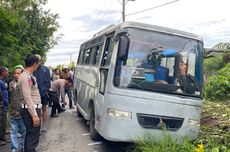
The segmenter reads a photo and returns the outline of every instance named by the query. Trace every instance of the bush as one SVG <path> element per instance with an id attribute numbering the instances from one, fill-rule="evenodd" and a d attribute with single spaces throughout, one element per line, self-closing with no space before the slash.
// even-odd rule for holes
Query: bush
<path id="1" fill-rule="evenodd" d="M 220 100 L 225 101 L 230 99 L 230 93 L 229 95 L 230 89 L 230 64 L 229 62 L 226 66 L 217 72 L 217 73 L 210 77 L 208 82 L 206 86 L 205 93 L 206 91 L 206 97 L 213 101 L 216 100 Z"/>
<path id="2" fill-rule="evenodd" d="M 223 59 L 222 55 L 217 56 L 212 58 L 209 58 L 204 60 L 204 72 L 206 77 L 208 77 L 215 73 L 215 72 L 223 67 L 224 63 L 223 64 Z"/>
<path id="3" fill-rule="evenodd" d="M 179 143 L 174 140 L 167 132 L 165 132 L 163 138 L 162 138 L 158 141 L 156 141 L 156 136 L 150 134 L 146 134 L 144 138 L 140 139 L 138 139 L 132 152 L 194 152 L 195 150 L 195 146 L 188 140 L 190 139 L 185 138 Z"/>

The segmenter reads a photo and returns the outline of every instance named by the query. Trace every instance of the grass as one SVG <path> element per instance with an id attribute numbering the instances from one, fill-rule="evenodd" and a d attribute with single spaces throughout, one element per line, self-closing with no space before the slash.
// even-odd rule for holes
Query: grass
<path id="1" fill-rule="evenodd" d="M 178 142 L 172 139 L 172 138 L 165 130 L 164 134 L 163 138 L 162 138 L 158 141 L 156 141 L 155 136 L 151 134 L 146 134 L 145 138 L 141 139 L 138 139 L 133 149 L 132 148 L 132 152 L 194 152 L 195 148 L 190 142 L 187 138 L 182 139 L 181 143 Z M 131 150 L 128 151 L 131 152 Z"/>
<path id="2" fill-rule="evenodd" d="M 155 136 L 150 134 L 146 134 L 145 138 L 138 139 L 134 146 L 127 152 L 230 152 L 230 102 L 211 102 L 205 101 L 202 112 L 201 125 L 198 138 L 197 140 L 192 142 L 185 137 L 180 144 L 172 139 L 165 131 L 164 137 L 158 142 L 155 141 Z"/>

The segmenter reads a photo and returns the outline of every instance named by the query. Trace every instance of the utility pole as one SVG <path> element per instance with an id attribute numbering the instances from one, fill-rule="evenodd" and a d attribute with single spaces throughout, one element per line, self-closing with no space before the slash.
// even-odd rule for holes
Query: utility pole
<path id="1" fill-rule="evenodd" d="M 125 22 L 125 0 L 123 0 L 122 7 L 122 21 Z"/>
<path id="2" fill-rule="evenodd" d="M 125 9 L 126 1 L 136 1 L 134 0 L 122 0 L 122 21 L 125 22 Z"/>
<path id="3" fill-rule="evenodd" d="M 70 65 L 72 61 L 72 53 L 71 52 L 67 53 L 70 55 Z"/>

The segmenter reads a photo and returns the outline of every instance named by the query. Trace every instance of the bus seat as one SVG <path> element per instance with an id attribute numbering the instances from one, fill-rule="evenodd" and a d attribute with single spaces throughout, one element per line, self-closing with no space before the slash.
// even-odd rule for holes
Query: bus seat
<path id="1" fill-rule="evenodd" d="M 168 68 L 162 66 L 158 66 L 156 67 L 155 80 L 163 80 L 167 82 L 168 82 L 169 70 Z"/>
<path id="2" fill-rule="evenodd" d="M 144 74 L 145 78 L 145 81 L 151 82 L 155 80 L 154 75 L 154 73 L 146 73 Z"/>

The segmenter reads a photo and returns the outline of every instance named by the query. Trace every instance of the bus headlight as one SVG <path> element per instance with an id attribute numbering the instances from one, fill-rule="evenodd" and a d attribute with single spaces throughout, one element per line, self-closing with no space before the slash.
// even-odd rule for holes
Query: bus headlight
<path id="1" fill-rule="evenodd" d="M 196 127 L 200 127 L 200 120 L 190 119 L 188 121 L 189 125 L 196 126 Z"/>
<path id="2" fill-rule="evenodd" d="M 131 119 L 132 117 L 132 113 L 131 112 L 116 110 L 117 109 L 108 108 L 107 113 L 109 116 L 123 119 Z"/>

